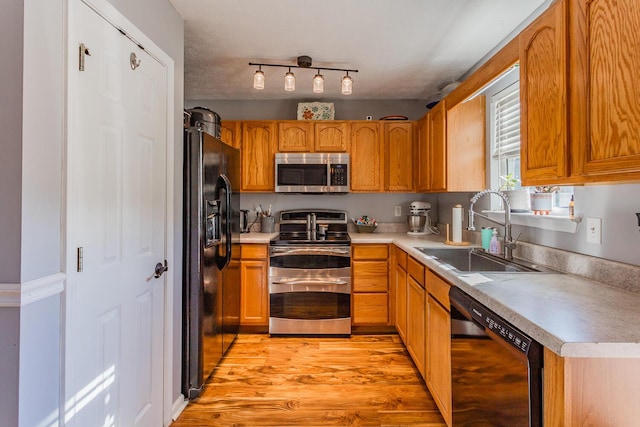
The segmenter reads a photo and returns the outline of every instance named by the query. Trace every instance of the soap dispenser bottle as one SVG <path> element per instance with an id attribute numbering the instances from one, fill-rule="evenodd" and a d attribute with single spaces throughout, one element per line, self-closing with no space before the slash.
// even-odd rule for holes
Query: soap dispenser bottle
<path id="1" fill-rule="evenodd" d="M 500 243 L 498 239 L 498 232 L 494 228 L 493 233 L 490 242 L 489 249 L 489 253 L 493 254 L 497 254 L 496 255 L 500 253 Z"/>

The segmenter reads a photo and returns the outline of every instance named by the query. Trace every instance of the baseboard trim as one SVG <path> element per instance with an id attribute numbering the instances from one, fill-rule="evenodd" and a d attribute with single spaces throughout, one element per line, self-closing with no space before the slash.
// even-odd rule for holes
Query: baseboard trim
<path id="1" fill-rule="evenodd" d="M 63 273 L 56 273 L 56 274 L 20 284 L 21 283 L 11 284 L 0 284 L 0 308 L 19 308 L 61 293 L 64 291 L 64 283 L 67 276 Z"/>
<path id="2" fill-rule="evenodd" d="M 179 396 L 174 402 L 172 406 L 172 420 L 175 421 L 183 411 L 186 407 L 188 403 L 188 400 L 183 396 L 185 395 L 181 394 Z"/>

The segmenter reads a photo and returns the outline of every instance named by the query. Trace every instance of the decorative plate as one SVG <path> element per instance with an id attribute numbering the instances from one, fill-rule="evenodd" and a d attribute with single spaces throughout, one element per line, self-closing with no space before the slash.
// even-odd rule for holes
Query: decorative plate
<path id="1" fill-rule="evenodd" d="M 397 115 L 391 115 L 389 116 L 382 117 L 378 120 L 407 120 L 409 119 L 405 116 Z"/>
<path id="2" fill-rule="evenodd" d="M 333 120 L 335 112 L 334 109 L 334 103 L 313 102 L 309 103 L 298 103 L 297 118 L 299 120 Z"/>

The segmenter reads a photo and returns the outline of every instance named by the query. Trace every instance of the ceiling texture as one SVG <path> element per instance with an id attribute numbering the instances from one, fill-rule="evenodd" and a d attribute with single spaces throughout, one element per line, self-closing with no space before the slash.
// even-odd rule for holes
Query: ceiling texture
<path id="1" fill-rule="evenodd" d="M 550 0 L 327 0 L 313 2 L 296 0 L 170 0 L 185 21 L 185 98 L 191 100 L 215 100 L 338 99 L 343 98 L 377 100 L 438 100 L 456 85 L 457 81 L 511 34 L 547 7 Z M 253 76 L 258 67 L 248 66 L 249 62 L 295 65 L 297 56 L 312 56 L 313 63 L 310 69 L 292 69 L 296 76 L 296 89 L 293 93 L 284 91 L 284 75 L 287 68 L 263 67 L 266 77 L 265 90 L 253 90 Z M 314 67 L 358 69 L 359 73 L 349 73 L 353 78 L 353 94 L 346 96 L 340 93 L 340 83 L 344 71 L 321 71 L 325 79 L 324 94 L 312 93 L 312 80 L 317 71 Z"/>

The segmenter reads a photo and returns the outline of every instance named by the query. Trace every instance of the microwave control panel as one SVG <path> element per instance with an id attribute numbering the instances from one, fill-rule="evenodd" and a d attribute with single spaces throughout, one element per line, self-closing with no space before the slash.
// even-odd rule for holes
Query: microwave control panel
<path id="1" fill-rule="evenodd" d="M 330 186 L 343 186 L 347 185 L 347 179 L 348 175 L 347 164 L 330 164 Z"/>

